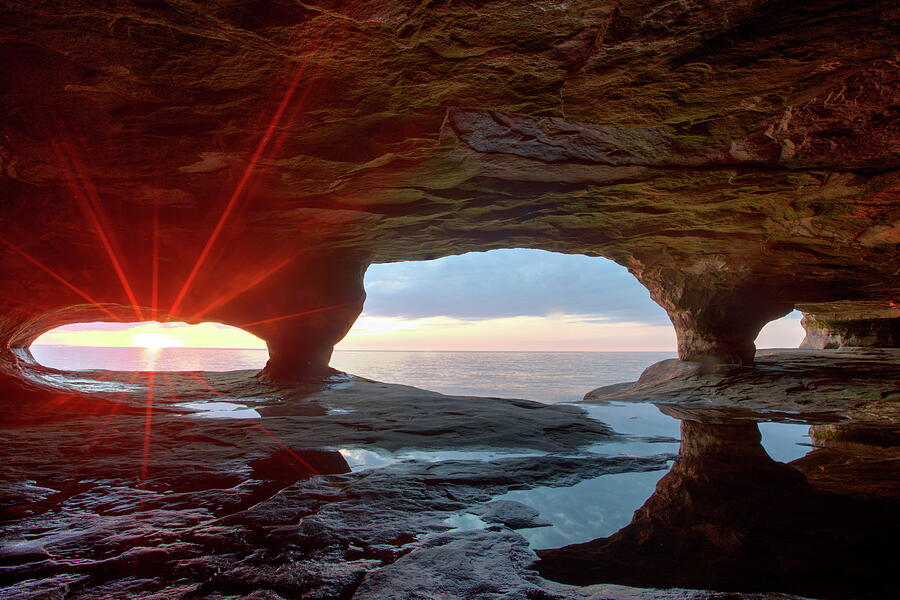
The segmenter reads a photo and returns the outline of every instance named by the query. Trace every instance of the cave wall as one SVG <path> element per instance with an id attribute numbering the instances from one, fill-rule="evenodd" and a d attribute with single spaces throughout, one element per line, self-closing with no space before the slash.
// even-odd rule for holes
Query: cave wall
<path id="1" fill-rule="evenodd" d="M 195 2 L 179 0 L 158 5 L 121 1 L 74 7 L 69 2 L 8 3 L 0 7 L 0 333 L 6 363 L 41 332 L 67 322 L 100 319 L 214 320 L 245 328 L 268 341 L 271 373 L 281 376 L 324 369 L 334 344 L 345 334 L 363 306 L 362 274 L 371 262 L 427 259 L 471 251 L 517 246 L 608 257 L 629 268 L 673 318 L 682 359 L 750 363 L 760 327 L 800 303 L 868 302 L 884 306 L 898 298 L 900 74 L 897 57 L 900 11 L 893 2 L 607 2 L 536 3 L 510 0 L 486 2 Z"/>
<path id="2" fill-rule="evenodd" d="M 900 347 L 900 304 L 893 302 L 836 302 L 816 305 L 802 305 L 798 307 L 805 313 L 801 323 L 806 332 L 800 348 L 823 349 L 832 349 L 844 347 Z"/>

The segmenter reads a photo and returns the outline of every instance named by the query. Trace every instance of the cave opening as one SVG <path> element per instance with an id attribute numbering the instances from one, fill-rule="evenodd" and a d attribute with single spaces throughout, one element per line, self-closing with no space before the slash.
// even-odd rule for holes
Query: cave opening
<path id="1" fill-rule="evenodd" d="M 370 265 L 365 275 L 366 300 L 363 312 L 346 338 L 337 345 L 330 365 L 337 369 L 376 380 L 411 385 L 443 393 L 525 398 L 550 403 L 574 401 L 598 385 L 636 379 L 647 365 L 675 356 L 675 332 L 665 311 L 651 299 L 648 291 L 627 269 L 607 258 L 534 249 L 508 248 L 446 256 L 438 259 Z"/>
<path id="2" fill-rule="evenodd" d="M 374 264 L 365 273 L 366 300 L 363 312 L 347 336 L 335 347 L 331 367 L 382 382 L 401 383 L 449 394 L 512 396 L 551 402 L 576 401 L 596 386 L 636 380 L 647 366 L 676 355 L 675 331 L 665 310 L 651 299 L 649 292 L 625 267 L 602 257 L 518 248 L 465 253 L 429 260 Z M 797 311 L 767 324 L 755 339 L 759 348 L 797 347 L 805 334 Z"/>
<path id="3" fill-rule="evenodd" d="M 628 270 L 606 258 L 521 248 L 466 253 L 429 260 L 372 264 L 366 270 L 364 284 L 367 296 L 363 312 L 337 346 L 330 362 L 333 368 L 377 380 L 409 384 L 446 393 L 516 395 L 548 401 L 571 401 L 598 384 L 635 380 L 646 366 L 675 355 L 675 334 L 669 317 Z M 214 322 L 93 322 L 69 323 L 46 332 L 33 341 L 29 349 L 37 364 L 61 370 L 168 371 L 234 371 L 263 369 L 270 356 L 265 341 L 243 329 Z M 796 311 L 765 326 L 755 341 L 760 348 L 797 347 L 804 334 Z M 614 379 L 596 381 L 605 370 Z M 488 363 L 497 366 L 498 361 L 506 363 L 495 369 L 483 368 Z"/>
<path id="4" fill-rule="evenodd" d="M 198 323 L 145 321 L 141 322 L 91 322 L 62 325 L 44 333 L 33 342 L 29 349 L 36 362 L 43 366 L 65 371 L 107 370 L 112 371 L 221 371 L 258 370 L 264 367 L 268 358 L 265 341 L 240 328 L 213 322 Z"/>

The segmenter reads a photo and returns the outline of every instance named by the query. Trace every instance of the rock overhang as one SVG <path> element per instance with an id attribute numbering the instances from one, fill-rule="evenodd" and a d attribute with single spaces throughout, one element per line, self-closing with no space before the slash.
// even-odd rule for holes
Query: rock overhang
<path id="1" fill-rule="evenodd" d="M 896 11 L 889 3 L 827 2 L 812 8 L 784 2 L 742 2 L 712 7 L 572 2 L 550 5 L 505 1 L 475 7 L 366 2 L 330 7 L 279 3 L 260 11 L 227 3 L 113 7 L 75 11 L 64 4 L 7 6 L 0 53 L 5 57 L 0 182 L 3 193 L 3 336 L 7 339 L 33 315 L 55 314 L 86 302 L 149 305 L 155 289 L 156 307 L 188 320 L 207 310 L 209 318 L 237 326 L 302 313 L 297 319 L 271 321 L 253 332 L 284 349 L 304 338 L 317 349 L 289 361 L 320 364 L 355 318 L 364 298 L 361 276 L 368 263 L 431 258 L 475 250 L 522 247 L 604 256 L 627 266 L 669 312 L 679 332 L 682 357 L 748 362 L 757 328 L 799 303 L 850 301 L 886 302 L 896 299 L 898 201 Z M 115 257 L 131 288 L 130 294 L 110 259 Z"/>

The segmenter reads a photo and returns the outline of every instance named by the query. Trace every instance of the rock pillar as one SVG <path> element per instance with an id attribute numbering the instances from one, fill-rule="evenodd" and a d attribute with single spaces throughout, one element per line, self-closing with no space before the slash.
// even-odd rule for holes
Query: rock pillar
<path id="1" fill-rule="evenodd" d="M 363 278 L 367 261 L 359 256 L 305 255 L 296 259 L 279 278 L 258 286 L 230 305 L 223 321 L 235 324 L 265 340 L 269 351 L 269 360 L 262 374 L 278 381 L 290 381 L 308 376 L 328 373 L 334 345 L 345 336 L 362 310 L 365 297 Z"/>
<path id="2" fill-rule="evenodd" d="M 793 303 L 781 298 L 778 293 L 745 277 L 738 277 L 718 262 L 709 260 L 707 265 L 702 261 L 680 270 L 670 268 L 630 269 L 650 291 L 652 298 L 667 311 L 676 331 L 680 360 L 714 364 L 753 365 L 755 350 L 754 341 L 765 324 L 789 313 L 793 308 Z"/>

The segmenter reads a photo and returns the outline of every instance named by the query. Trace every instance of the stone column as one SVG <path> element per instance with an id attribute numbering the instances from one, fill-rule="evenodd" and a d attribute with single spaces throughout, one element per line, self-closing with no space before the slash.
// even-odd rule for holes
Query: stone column
<path id="1" fill-rule="evenodd" d="M 716 364 L 752 365 L 754 360 L 756 338 L 764 325 L 789 313 L 793 308 L 793 302 L 783 299 L 777 291 L 729 269 L 720 260 L 706 259 L 680 269 L 665 267 L 630 269 L 650 291 L 651 297 L 667 311 L 676 331 L 680 360 Z"/>
<path id="2" fill-rule="evenodd" d="M 357 256 L 337 256 L 303 255 L 271 285 L 262 285 L 240 299 L 230 310 L 241 312 L 243 323 L 231 314 L 227 322 L 235 323 L 266 341 L 269 352 L 269 360 L 262 374 L 275 380 L 290 381 L 308 376 L 328 373 L 334 345 L 345 336 L 362 310 L 365 297 L 363 281 L 367 261 Z"/>

